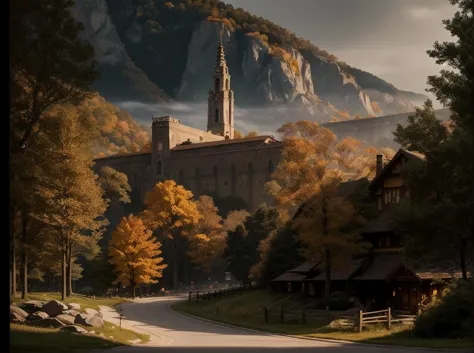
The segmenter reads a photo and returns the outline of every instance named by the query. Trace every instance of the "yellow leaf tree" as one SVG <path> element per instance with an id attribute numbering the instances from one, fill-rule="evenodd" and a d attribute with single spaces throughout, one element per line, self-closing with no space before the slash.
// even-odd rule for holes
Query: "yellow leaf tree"
<path id="1" fill-rule="evenodd" d="M 357 230 L 364 221 L 361 212 L 354 203 L 351 197 L 368 180 L 363 178 L 369 176 L 375 168 L 374 148 L 364 148 L 360 142 L 351 137 L 338 141 L 330 130 L 308 121 L 300 121 L 285 124 L 277 131 L 283 135 L 283 145 L 282 158 L 273 175 L 273 180 L 268 185 L 269 192 L 274 195 L 280 208 L 289 209 L 293 212 L 299 207 L 294 224 L 299 231 L 300 239 L 307 249 L 306 257 L 310 259 L 321 259 L 325 274 L 325 295 L 327 300 L 330 292 L 331 269 L 344 266 L 352 256 L 365 250 L 366 244 L 362 242 Z M 353 180 L 348 184 L 341 184 Z"/>
<path id="2" fill-rule="evenodd" d="M 131 287 L 133 299 L 135 296 L 135 288 L 140 284 L 157 283 L 167 265 L 163 263 L 163 258 L 159 256 L 162 252 L 161 249 L 161 243 L 154 237 L 152 232 L 146 228 L 142 220 L 130 214 L 128 218 L 123 217 L 117 228 L 113 233 L 109 245 L 109 261 L 113 264 L 118 275 L 117 282 L 126 287 Z"/>
<path id="3" fill-rule="evenodd" d="M 197 202 L 197 207 L 200 214 L 201 218 L 196 227 L 195 234 L 190 240 L 189 255 L 192 262 L 205 271 L 209 272 L 216 260 L 222 257 L 226 243 L 226 230 L 225 230 L 222 218 L 218 215 L 218 208 L 216 207 L 212 198 L 208 196 L 201 196 Z"/>
<path id="4" fill-rule="evenodd" d="M 171 243 L 173 275 L 173 283 L 174 289 L 178 289 L 178 268 L 179 264 L 178 259 L 185 249 L 201 217 L 196 203 L 193 199 L 193 193 L 172 180 L 167 180 L 156 184 L 152 190 L 146 194 L 144 203 L 147 208 L 141 213 L 141 217 L 148 228 L 152 230 L 162 239 L 167 240 Z"/>

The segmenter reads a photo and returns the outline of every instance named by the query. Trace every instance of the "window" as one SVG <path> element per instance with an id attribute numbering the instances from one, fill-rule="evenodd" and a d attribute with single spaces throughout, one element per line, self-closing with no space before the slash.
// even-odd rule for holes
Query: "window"
<path id="1" fill-rule="evenodd" d="M 157 151 L 162 151 L 163 149 L 163 143 L 162 141 L 158 141 L 157 144 Z"/>
<path id="2" fill-rule="evenodd" d="M 221 79 L 217 78 L 215 80 L 215 93 L 219 92 L 220 90 L 220 80 Z"/>
<path id="3" fill-rule="evenodd" d="M 229 90 L 229 79 L 226 79 L 226 90 Z"/>
<path id="4" fill-rule="evenodd" d="M 273 163 L 271 160 L 268 162 L 268 171 L 271 175 L 272 174 L 274 170 Z"/>
<path id="5" fill-rule="evenodd" d="M 400 190 L 398 189 L 388 189 L 384 191 L 384 204 L 398 204 L 400 200 Z"/>
<path id="6" fill-rule="evenodd" d="M 162 163 L 163 162 L 159 161 L 157 163 L 157 175 L 161 176 L 163 173 L 162 167 Z"/>
<path id="7" fill-rule="evenodd" d="M 218 123 L 219 121 L 219 110 L 217 107 L 215 110 L 215 122 Z"/>

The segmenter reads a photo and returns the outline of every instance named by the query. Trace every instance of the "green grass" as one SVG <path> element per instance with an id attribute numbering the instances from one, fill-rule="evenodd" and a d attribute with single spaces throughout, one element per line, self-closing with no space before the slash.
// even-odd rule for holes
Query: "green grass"
<path id="1" fill-rule="evenodd" d="M 36 352 L 45 353 L 62 353 L 71 352 L 75 350 L 87 350 L 103 348 L 110 348 L 125 345 L 130 345 L 132 341 L 140 340 L 140 343 L 146 343 L 149 339 L 148 335 L 140 334 L 130 330 L 124 329 L 105 321 L 104 327 L 100 328 L 90 327 L 84 327 L 86 330 L 95 332 L 95 334 L 85 335 L 73 334 L 69 332 L 62 332 L 57 329 L 48 329 L 22 325 L 10 324 L 10 340 L 12 353 Z M 81 312 L 86 308 L 91 308 L 99 310 L 99 305 L 114 307 L 126 301 L 121 299 L 100 298 L 94 299 L 79 295 L 72 296 L 63 301 L 59 293 L 33 293 L 29 295 L 28 300 L 41 300 L 45 301 L 55 299 L 65 303 L 77 303 L 81 305 Z M 18 298 L 14 298 L 14 302 L 20 302 L 27 301 Z M 103 333 L 105 337 L 102 338 L 97 335 Z"/>
<path id="2" fill-rule="evenodd" d="M 246 292 L 241 295 L 232 295 L 227 297 L 208 300 L 197 303 L 179 302 L 172 305 L 173 309 L 208 319 L 234 325 L 268 332 L 305 337 L 332 339 L 376 344 L 434 348 L 465 349 L 472 348 L 472 343 L 467 340 L 441 339 L 422 339 L 414 336 L 409 325 L 393 325 L 391 330 L 387 330 L 383 325 L 378 326 L 374 325 L 369 327 L 359 334 L 350 329 L 331 328 L 326 321 L 313 322 L 309 324 L 288 324 L 264 323 L 263 307 L 267 307 L 273 313 L 271 321 L 277 322 L 275 314 L 282 305 L 289 309 L 305 307 L 311 307 L 311 300 L 298 295 L 282 294 L 274 294 L 261 290 L 257 291 Z"/>
<path id="3" fill-rule="evenodd" d="M 49 300 L 57 300 L 67 304 L 70 303 L 76 303 L 81 305 L 81 311 L 86 308 L 91 308 L 99 311 L 99 305 L 104 306 L 116 307 L 118 305 L 126 301 L 125 299 L 115 298 L 102 298 L 98 297 L 95 299 L 81 295 L 74 295 L 65 299 L 66 300 L 62 301 L 60 293 L 45 293 L 37 292 L 28 294 L 28 299 L 20 299 L 18 296 L 12 299 L 15 302 L 22 302 L 30 300 L 46 301 Z"/>

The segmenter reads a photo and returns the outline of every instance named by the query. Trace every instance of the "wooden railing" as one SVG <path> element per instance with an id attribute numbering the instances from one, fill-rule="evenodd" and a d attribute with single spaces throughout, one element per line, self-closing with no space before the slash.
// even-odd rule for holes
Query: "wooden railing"
<path id="1" fill-rule="evenodd" d="M 221 298 L 229 295 L 242 294 L 244 290 L 253 289 L 253 287 L 249 285 L 242 285 L 240 286 L 210 291 L 190 291 L 188 294 L 188 303 L 197 303 L 200 301 L 209 300 L 215 298 Z"/>

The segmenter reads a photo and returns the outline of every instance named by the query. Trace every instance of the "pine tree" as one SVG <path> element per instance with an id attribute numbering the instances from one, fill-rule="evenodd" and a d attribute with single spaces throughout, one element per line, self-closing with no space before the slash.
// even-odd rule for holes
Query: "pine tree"
<path id="1" fill-rule="evenodd" d="M 159 256 L 162 253 L 160 249 L 161 245 L 153 235 L 151 231 L 147 229 L 141 219 L 130 214 L 128 218 L 122 218 L 121 222 L 113 233 L 112 238 L 109 243 L 109 250 L 110 262 L 115 266 L 115 270 L 118 275 L 117 282 L 126 287 L 131 287 L 133 298 L 135 298 L 135 291 L 138 284 L 157 283 L 167 265 L 163 264 L 163 258 Z"/>

